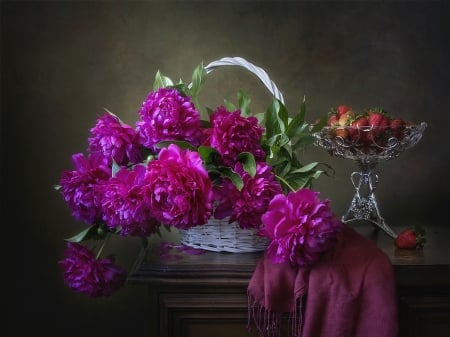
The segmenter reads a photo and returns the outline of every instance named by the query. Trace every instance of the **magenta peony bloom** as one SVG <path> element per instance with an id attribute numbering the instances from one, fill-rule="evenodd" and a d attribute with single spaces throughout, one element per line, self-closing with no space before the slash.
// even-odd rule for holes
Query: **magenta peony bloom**
<path id="1" fill-rule="evenodd" d="M 89 146 L 88 151 L 91 153 L 101 153 L 108 158 L 110 165 L 113 159 L 118 165 L 126 165 L 130 162 L 136 164 L 142 160 L 138 135 L 132 127 L 124 123 L 116 116 L 110 113 L 106 113 L 98 119 L 96 125 L 91 130 L 92 137 L 88 138 Z"/>
<path id="2" fill-rule="evenodd" d="M 221 155 L 226 165 L 234 165 L 238 155 L 242 152 L 248 152 L 252 153 L 257 161 L 264 161 L 266 156 L 261 146 L 261 139 L 264 129 L 258 125 L 258 119 L 252 116 L 246 118 L 241 116 L 240 109 L 233 112 L 229 112 L 222 106 L 217 108 L 215 112 L 210 117 L 211 125 L 210 146 L 216 149 Z"/>
<path id="3" fill-rule="evenodd" d="M 263 228 L 260 235 L 266 236 L 270 241 L 266 251 L 273 263 L 279 263 L 288 262 L 302 266 L 314 264 L 319 258 L 322 253 L 334 247 L 337 241 L 337 235 L 342 229 L 342 222 L 335 217 L 329 206 L 329 200 L 320 201 L 319 197 L 319 193 L 305 188 L 288 194 L 287 196 L 282 194 L 277 195 L 270 203 L 267 212 L 262 216 Z"/>
<path id="4" fill-rule="evenodd" d="M 111 168 L 108 167 L 107 159 L 103 155 L 97 154 L 91 154 L 87 159 L 82 153 L 77 153 L 72 156 L 72 160 L 76 169 L 72 171 L 64 171 L 61 176 L 60 183 L 61 189 L 60 189 L 65 201 L 71 209 L 73 215 L 77 220 L 92 224 L 96 223 L 102 219 L 101 197 L 97 187 L 100 182 L 108 180 L 111 174 Z"/>
<path id="5" fill-rule="evenodd" d="M 145 194 L 151 205 L 152 213 L 157 219 L 165 224 L 174 226 L 178 228 L 185 229 L 206 223 L 211 214 L 212 202 L 212 183 L 198 153 L 187 150 L 181 150 L 176 144 L 171 144 L 168 148 L 164 148 L 160 151 L 158 159 L 149 162 L 145 179 Z"/>
<path id="6" fill-rule="evenodd" d="M 243 168 L 241 163 L 237 163 L 234 170 L 241 175 L 244 185 L 241 191 L 238 191 L 229 179 L 224 180 L 222 186 L 215 189 L 215 197 L 218 201 L 218 205 L 215 210 L 214 216 L 220 219 L 230 215 L 230 223 L 236 221 L 239 223 L 240 227 L 245 229 L 254 228 L 258 229 L 262 225 L 261 218 L 262 214 L 266 212 L 269 203 L 275 195 L 282 193 L 282 189 L 271 169 L 265 162 L 258 162 L 256 168 L 256 173 L 255 177 L 251 177 Z"/>
<path id="7" fill-rule="evenodd" d="M 65 253 L 66 258 L 58 262 L 63 270 L 65 283 L 74 291 L 93 297 L 109 296 L 121 287 L 122 287 L 126 279 L 126 271 L 119 266 L 114 264 L 114 258 L 97 259 L 91 251 L 82 245 L 69 242 L 67 246 L 68 248 Z"/>
<path id="8" fill-rule="evenodd" d="M 102 198 L 101 203 L 103 211 L 103 219 L 108 227 L 114 229 L 120 228 L 120 235 L 145 236 L 155 233 L 160 224 L 151 216 L 150 205 L 144 201 L 142 189 L 143 189 L 143 181 L 146 171 L 146 167 L 142 165 L 136 165 L 133 170 L 123 168 L 117 172 L 116 176 L 104 182 L 99 185 L 99 191 L 101 191 Z"/>
<path id="9" fill-rule="evenodd" d="M 161 88 L 149 94 L 138 112 L 141 118 L 136 124 L 137 131 L 140 136 L 140 140 L 143 145 L 157 152 L 155 145 L 162 141 L 186 141 L 195 146 L 199 145 L 201 134 L 200 114 L 196 109 L 190 97 L 182 96 L 177 89 Z"/>

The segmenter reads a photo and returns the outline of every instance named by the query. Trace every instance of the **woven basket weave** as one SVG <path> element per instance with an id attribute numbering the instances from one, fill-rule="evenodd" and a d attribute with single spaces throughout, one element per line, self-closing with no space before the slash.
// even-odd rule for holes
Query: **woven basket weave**
<path id="1" fill-rule="evenodd" d="M 228 218 L 220 219 L 210 218 L 207 224 L 199 226 L 193 227 L 187 230 L 180 230 L 181 240 L 180 238 L 181 243 L 194 248 L 198 248 L 211 251 L 222 252 L 230 252 L 234 253 L 263 251 L 268 246 L 268 239 L 256 235 L 256 231 L 252 229 L 244 229 L 240 228 L 237 222 L 232 223 L 228 223 Z"/>
<path id="2" fill-rule="evenodd" d="M 230 224 L 228 218 L 219 220 L 213 217 L 209 219 L 208 223 L 200 226 L 193 227 L 187 230 L 180 230 L 180 242 L 188 246 L 205 250 L 219 252 L 229 252 L 236 253 L 264 251 L 268 244 L 268 240 L 257 235 L 257 229 L 243 229 L 235 222 Z M 227 57 L 214 61 L 205 66 L 206 73 L 210 73 L 215 69 L 224 66 L 238 66 L 244 68 L 257 76 L 275 98 L 284 103 L 284 99 L 282 94 L 275 84 L 263 69 L 254 65 L 241 57 Z"/>

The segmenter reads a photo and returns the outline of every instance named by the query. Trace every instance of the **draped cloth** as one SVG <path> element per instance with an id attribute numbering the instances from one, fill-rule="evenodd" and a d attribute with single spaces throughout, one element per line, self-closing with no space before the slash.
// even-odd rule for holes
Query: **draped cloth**
<path id="1" fill-rule="evenodd" d="M 274 264 L 265 253 L 258 262 L 248 286 L 249 322 L 249 329 L 256 327 L 261 337 L 396 337 L 398 332 L 396 285 L 393 267 L 389 257 L 370 240 L 364 237 L 346 224 L 339 234 L 338 241 L 334 248 L 326 252 L 312 267 L 299 267 L 288 264 Z"/>

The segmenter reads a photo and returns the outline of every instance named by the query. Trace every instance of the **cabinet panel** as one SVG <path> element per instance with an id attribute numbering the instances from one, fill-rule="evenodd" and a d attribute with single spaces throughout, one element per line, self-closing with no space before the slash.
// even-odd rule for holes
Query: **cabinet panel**
<path id="1" fill-rule="evenodd" d="M 399 300 L 400 322 L 400 337 L 448 337 L 450 330 L 450 296 L 428 296 L 419 293 L 413 296 L 402 296 Z"/>
<path id="2" fill-rule="evenodd" d="M 212 336 L 217 337 L 246 337 L 257 336 L 256 331 L 247 331 L 247 297 L 241 294 L 202 294 L 160 294 L 159 299 L 161 336 L 172 337 L 208 337 Z"/>
<path id="3" fill-rule="evenodd" d="M 242 322 L 224 322 L 220 318 L 214 322 L 207 322 L 197 323 L 192 320 L 186 328 L 186 337 L 208 337 L 212 336 L 217 337 L 257 337 L 258 335 L 255 330 L 249 332 L 245 327 Z"/>

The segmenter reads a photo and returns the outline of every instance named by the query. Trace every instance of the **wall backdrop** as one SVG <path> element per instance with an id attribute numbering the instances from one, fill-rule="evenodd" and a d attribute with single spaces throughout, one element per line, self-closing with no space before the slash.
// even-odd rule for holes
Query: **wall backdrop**
<path id="1" fill-rule="evenodd" d="M 330 1 L 46 1 L 1 1 L 1 118 L 2 218 L 5 270 L 10 287 L 4 289 L 11 299 L 7 309 L 11 336 L 22 335 L 28 328 L 43 336 L 152 336 L 147 326 L 145 290 L 130 284 L 110 298 L 93 300 L 71 292 L 63 283 L 57 261 L 62 258 L 66 238 L 85 227 L 72 218 L 60 195 L 53 189 L 62 171 L 72 168 L 71 154 L 85 150 L 89 130 L 104 107 L 117 114 L 130 124 L 134 124 L 141 103 L 150 89 L 157 69 L 173 79 L 189 79 L 195 66 L 226 56 L 240 56 L 264 68 L 282 91 L 289 111 L 296 112 L 304 95 L 307 99 L 307 118 L 311 123 L 339 104 L 347 104 L 358 110 L 379 105 L 390 113 L 418 122 L 425 121 L 429 124 L 423 138 L 417 146 L 394 160 L 380 164 L 376 171 L 380 177 L 377 193 L 382 213 L 388 223 L 394 226 L 421 225 L 448 225 L 450 120 L 449 99 L 450 60 L 449 3 L 445 1 Z M 244 89 L 252 96 L 252 111 L 263 111 L 270 101 L 270 96 L 258 80 L 243 70 L 231 68 L 214 71 L 208 79 L 202 97 L 204 104 L 219 105 L 225 98 L 233 100 L 238 89 Z M 315 186 L 323 197 L 331 199 L 333 209 L 338 215 L 345 212 L 353 195 L 349 175 L 356 168 L 353 162 L 328 156 L 323 149 L 312 147 L 304 154 L 307 159 L 327 162 L 337 170 L 334 178 L 322 177 Z M 130 269 L 140 247 L 138 241 L 131 239 L 114 243 L 114 249 L 121 251 L 117 261 Z"/>

